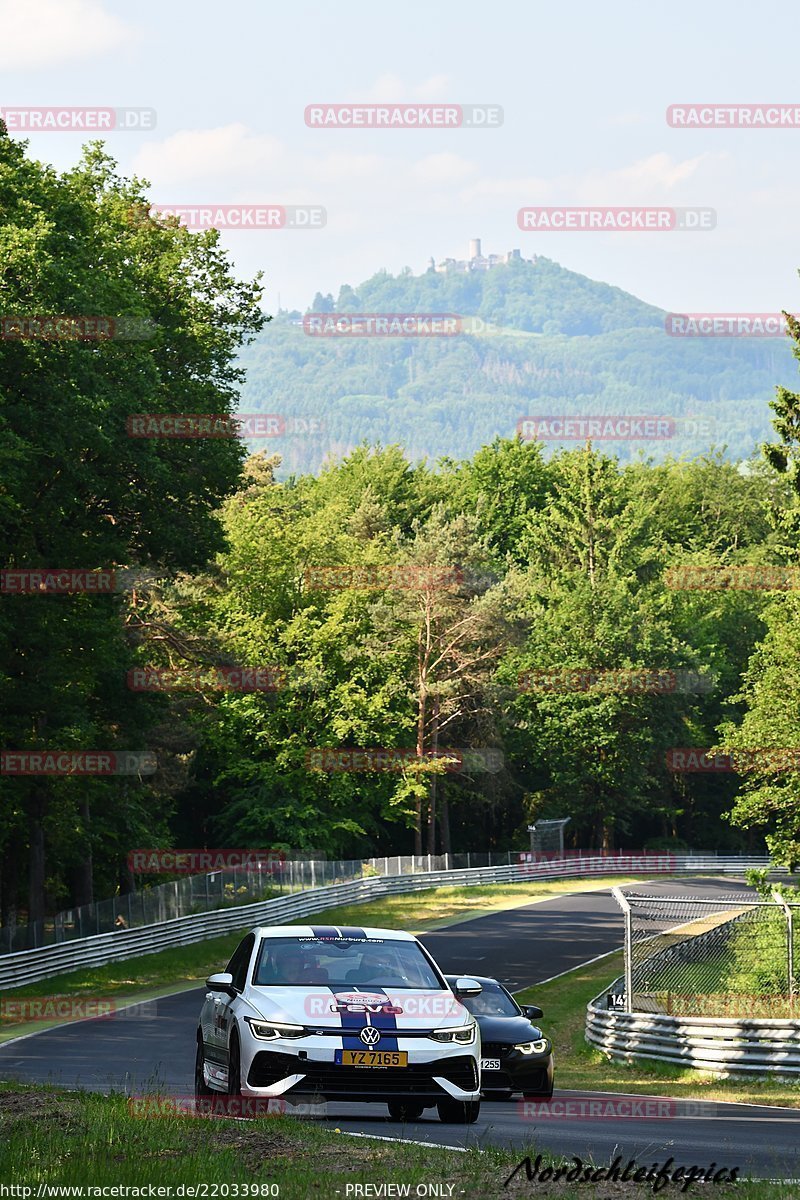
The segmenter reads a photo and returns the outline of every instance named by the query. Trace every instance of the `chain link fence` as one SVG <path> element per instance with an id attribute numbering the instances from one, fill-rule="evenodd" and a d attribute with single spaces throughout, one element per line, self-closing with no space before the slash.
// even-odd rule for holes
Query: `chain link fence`
<path id="1" fill-rule="evenodd" d="M 756 1017 L 790 1018 L 800 1016 L 800 946 L 798 942 L 800 904 L 786 902 L 776 892 L 771 900 L 756 898 L 750 892 L 713 897 L 668 897 L 623 893 L 615 887 L 614 894 L 625 916 L 625 974 L 609 995 L 609 1006 L 628 1012 L 646 1012 L 677 1016 Z"/>
<path id="2" fill-rule="evenodd" d="M 177 918 L 247 904 L 291 894 L 298 891 L 382 875 L 413 874 L 439 870 L 510 865 L 518 860 L 520 854 L 514 850 L 450 855 L 410 855 L 348 860 L 308 859 L 266 861 L 183 877 L 104 900 L 65 910 L 46 920 L 32 923 L 0 926 L 0 955 L 30 949 L 127 928 L 136 928 Z"/>

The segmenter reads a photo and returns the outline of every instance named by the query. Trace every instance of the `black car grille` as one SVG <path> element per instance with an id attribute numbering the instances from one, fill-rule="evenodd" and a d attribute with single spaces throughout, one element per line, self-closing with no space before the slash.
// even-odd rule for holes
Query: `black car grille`
<path id="1" fill-rule="evenodd" d="M 482 1058 L 502 1057 L 513 1049 L 513 1044 L 482 1042 L 481 1053 Z"/>
<path id="2" fill-rule="evenodd" d="M 326 1096 L 354 1099 L 357 1095 L 368 1096 L 417 1095 L 441 1098 L 443 1091 L 433 1080 L 434 1075 L 443 1078 L 466 1091 L 476 1091 L 479 1086 L 475 1061 L 469 1056 L 458 1056 L 430 1063 L 414 1064 L 404 1068 L 364 1068 L 341 1066 L 328 1062 L 301 1060 L 294 1056 L 263 1051 L 256 1054 L 248 1076 L 248 1084 L 253 1087 L 267 1087 L 292 1074 L 301 1073 L 306 1077 L 296 1086 L 299 1093 L 311 1091 Z"/>

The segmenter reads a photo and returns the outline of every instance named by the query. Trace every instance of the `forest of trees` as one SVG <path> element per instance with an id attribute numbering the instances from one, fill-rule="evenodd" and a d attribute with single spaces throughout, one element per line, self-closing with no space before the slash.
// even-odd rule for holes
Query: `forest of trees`
<path id="1" fill-rule="evenodd" d="M 419 463 L 400 445 L 364 444 L 312 474 L 281 475 L 279 455 L 247 453 L 234 438 L 138 439 L 127 436 L 127 417 L 141 412 L 225 414 L 243 409 L 240 349 L 264 326 L 258 283 L 237 282 L 213 232 L 193 235 L 172 222 L 130 217 L 147 203 L 138 184 L 122 180 L 98 146 L 65 175 L 33 161 L 0 130 L 0 293 L 4 314 L 101 313 L 150 319 L 156 332 L 141 341 L 0 341 L 0 537 L 3 569 L 128 569 L 139 573 L 136 584 L 113 594 L 0 595 L 0 744 L 4 750 L 151 750 L 159 761 L 155 775 L 103 777 L 0 776 L 0 919 L 6 924 L 132 888 L 126 854 L 142 846 L 310 848 L 334 856 L 524 847 L 531 818 L 569 816 L 572 845 L 770 851 L 791 863 L 800 858 L 800 772 L 772 758 L 743 772 L 670 770 L 673 748 L 800 747 L 800 600 L 774 584 L 695 589 L 675 586 L 676 568 L 793 566 L 800 541 L 799 397 L 781 388 L 775 403 L 775 445 L 740 464 L 712 452 L 689 460 L 621 462 L 591 444 L 548 455 L 539 444 L 498 436 L 472 454 Z M 397 770 L 330 770 L 316 750 L 404 750 Z M 220 668 L 266 668 L 271 688 L 248 691 L 217 687 Z M 179 675 L 179 687 L 137 691 L 130 672 L 147 668 Z M 539 686 L 543 672 L 595 671 L 587 686 Z M 620 686 L 621 671 L 690 681 L 686 686 Z"/>
<path id="2" fill-rule="evenodd" d="M 355 288 L 343 285 L 337 297 L 316 295 L 314 306 L 342 313 L 449 313 L 481 319 L 476 331 L 441 337 L 312 337 L 303 328 L 301 313 L 280 313 L 242 354 L 247 373 L 240 409 L 280 414 L 286 418 L 288 432 L 270 445 L 284 456 L 281 474 L 315 472 L 331 454 L 341 457 L 363 441 L 402 444 L 411 460 L 469 457 L 496 437 L 512 437 L 525 415 L 649 414 L 676 419 L 674 436 L 655 447 L 634 441 L 603 444 L 626 462 L 653 448 L 660 456 L 694 456 L 713 446 L 726 446 L 732 456 L 747 457 L 770 432 L 766 400 L 776 383 L 790 384 L 795 370 L 787 344 L 779 339 L 672 337 L 665 332 L 665 313 L 616 288 L 588 279 L 540 256 L 534 264 L 518 262 L 471 274 L 378 274 Z"/>

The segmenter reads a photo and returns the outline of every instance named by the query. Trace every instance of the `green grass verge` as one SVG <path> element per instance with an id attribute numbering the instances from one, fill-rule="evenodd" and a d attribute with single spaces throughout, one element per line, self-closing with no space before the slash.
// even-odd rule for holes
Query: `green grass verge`
<path id="1" fill-rule="evenodd" d="M 506 1188 L 504 1183 L 526 1151 L 474 1146 L 466 1152 L 343 1135 L 329 1121 L 324 1124 L 284 1117 L 237 1121 L 175 1116 L 144 1118 L 133 1114 L 125 1097 L 0 1085 L 0 1182 L 32 1189 L 27 1195 L 35 1198 L 40 1184 L 81 1188 L 84 1198 L 92 1194 L 87 1188 L 125 1185 L 140 1188 L 159 1187 L 161 1196 L 174 1196 L 178 1186 L 210 1185 L 199 1196 L 279 1196 L 281 1200 L 300 1200 L 356 1197 L 355 1185 L 408 1184 L 413 1197 L 418 1185 L 438 1185 L 440 1191 L 427 1193 L 457 1200 L 540 1194 L 600 1200 L 609 1195 L 609 1185 L 529 1182 L 521 1170 Z M 789 1195 L 784 1185 L 755 1184 L 713 1186 L 713 1197 L 774 1200 Z M 653 1193 L 646 1183 L 615 1184 L 613 1194 L 640 1198 Z M 673 1154 L 675 1165 L 696 1163 L 693 1153 L 681 1155 L 679 1147 Z M 456 1129 L 441 1125 L 442 1143 L 452 1140 Z M 569 1153 L 543 1159 L 572 1166 Z M 375 1132 L 397 1137 L 397 1125 L 385 1125 Z M 660 1195 L 680 1195 L 679 1185 L 669 1185 Z M 649 1153 L 641 1166 L 650 1168 L 654 1157 Z M 535 1160 L 536 1147 L 527 1150 Z"/>
<path id="2" fill-rule="evenodd" d="M 7 998 L 63 996 L 111 999 L 120 1005 L 130 1000 L 142 1001 L 201 985 L 210 973 L 223 969 L 250 923 L 243 922 L 242 928 L 231 934 L 114 963 L 85 969 L 5 991 Z M 561 894 L 593 890 L 632 880 L 615 878 L 437 888 L 328 910 L 298 920 L 302 925 L 311 922 L 346 925 L 370 925 L 422 932 L 497 911 L 552 898 Z M 0 1019 L 0 1042 L 59 1022 L 20 1023 Z"/>
<path id="3" fill-rule="evenodd" d="M 800 1083 L 789 1080 L 736 1078 L 724 1079 L 707 1072 L 644 1060 L 631 1064 L 612 1062 L 586 1042 L 584 1037 L 586 1004 L 623 972 L 623 959 L 620 953 L 575 970 L 552 982 L 523 990 L 515 997 L 522 1003 L 535 1003 L 543 1008 L 545 1016 L 541 1023 L 554 1042 L 557 1088 L 617 1092 L 631 1092 L 687 1099 L 717 1100 L 800 1107 Z"/>

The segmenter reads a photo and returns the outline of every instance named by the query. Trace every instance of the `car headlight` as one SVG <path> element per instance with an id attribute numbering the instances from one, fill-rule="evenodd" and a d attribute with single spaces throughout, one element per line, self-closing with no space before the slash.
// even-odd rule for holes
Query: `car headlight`
<path id="1" fill-rule="evenodd" d="M 275 1040 L 285 1038 L 296 1038 L 306 1036 L 305 1026 L 285 1023 L 260 1021 L 247 1016 L 246 1020 L 254 1036 L 263 1040 Z"/>
<path id="2" fill-rule="evenodd" d="M 462 1027 L 454 1029 L 439 1029 L 431 1031 L 428 1035 L 429 1038 L 441 1042 L 465 1044 L 472 1044 L 475 1040 L 475 1033 L 477 1026 L 474 1022 L 472 1024 Z"/>
<path id="3" fill-rule="evenodd" d="M 524 1054 L 542 1054 L 549 1050 L 550 1044 L 547 1038 L 541 1038 L 527 1043 L 515 1044 L 515 1049 L 520 1051 Z"/>

